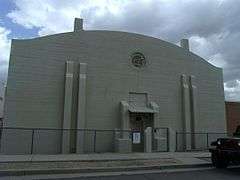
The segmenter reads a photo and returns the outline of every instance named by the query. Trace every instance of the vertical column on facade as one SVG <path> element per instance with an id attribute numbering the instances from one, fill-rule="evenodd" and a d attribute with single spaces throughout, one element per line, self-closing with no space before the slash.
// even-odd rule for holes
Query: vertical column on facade
<path id="1" fill-rule="evenodd" d="M 130 126 L 129 128 L 129 104 L 125 101 L 121 101 L 121 111 L 120 109 L 121 117 L 121 126 L 122 130 L 129 130 Z M 123 132 L 122 134 L 122 138 L 124 139 L 128 139 L 129 137 L 129 133 L 127 132 Z"/>
<path id="2" fill-rule="evenodd" d="M 154 110 L 154 121 L 153 119 L 154 123 L 154 128 L 156 128 L 158 126 L 157 123 L 159 120 L 159 108 L 158 104 L 157 104 L 154 102 L 150 102 L 150 108 Z"/>
<path id="3" fill-rule="evenodd" d="M 198 108 L 197 107 L 197 89 L 196 80 L 195 76 L 190 76 L 190 80 L 189 78 L 190 84 L 190 88 L 191 110 L 191 131 L 192 135 L 191 139 L 192 137 L 191 148 L 194 149 L 195 149 L 195 122 L 199 121 L 196 119 L 198 118 L 197 113 Z"/>
<path id="4" fill-rule="evenodd" d="M 191 131 L 191 122 L 190 99 L 190 93 L 187 79 L 186 75 L 183 74 L 181 77 L 182 87 L 182 109 L 183 127 L 183 149 L 186 150 L 191 149 L 191 135 L 186 133 L 192 132 Z M 178 138 L 177 136 L 176 138 Z"/>
<path id="5" fill-rule="evenodd" d="M 67 61 L 66 63 L 65 82 L 65 90 L 64 105 L 64 109 L 63 126 L 62 124 L 63 129 L 70 129 L 71 127 L 72 101 L 73 83 L 73 67 L 74 65 L 72 61 Z M 62 153 L 70 153 L 70 130 L 63 130 L 62 135 Z"/>
<path id="6" fill-rule="evenodd" d="M 128 153 L 132 152 L 132 141 L 130 136 L 131 132 L 129 132 L 130 123 L 129 120 L 129 105 L 127 101 L 121 101 L 120 103 L 120 107 L 121 125 L 121 133 L 116 132 L 115 135 L 115 147 L 116 152 L 121 153 Z"/>
<path id="7" fill-rule="evenodd" d="M 152 127 L 147 127 L 144 131 L 144 152 L 149 153 L 153 152 L 152 151 Z"/>
<path id="8" fill-rule="evenodd" d="M 163 131 L 157 131 L 157 133 L 153 133 L 153 136 L 152 137 L 155 144 L 156 142 L 156 150 L 158 151 L 162 151 L 162 149 L 166 148 L 162 146 L 163 143 L 164 145 L 167 139 L 164 139 L 165 136 L 166 138 L 166 133 L 165 135 Z M 153 126 L 153 130 L 158 127 L 159 127 L 159 108 L 158 104 L 157 104 L 154 102 L 150 102 L 150 108 L 154 110 L 153 118 L 154 118 L 153 120 L 154 124 Z"/>
<path id="9" fill-rule="evenodd" d="M 76 148 L 76 152 L 79 153 L 84 153 L 84 146 L 85 134 L 83 130 L 84 128 L 85 130 L 86 116 L 86 88 L 87 68 L 87 64 L 85 63 L 80 63 L 79 68 L 79 82 L 78 101 L 78 106 L 77 125 L 77 129 Z"/>

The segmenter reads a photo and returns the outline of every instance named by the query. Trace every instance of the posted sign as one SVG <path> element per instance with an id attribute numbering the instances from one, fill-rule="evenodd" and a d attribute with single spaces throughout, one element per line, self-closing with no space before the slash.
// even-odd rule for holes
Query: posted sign
<path id="1" fill-rule="evenodd" d="M 141 136 L 140 132 L 133 132 L 133 144 L 137 144 L 141 143 Z"/>

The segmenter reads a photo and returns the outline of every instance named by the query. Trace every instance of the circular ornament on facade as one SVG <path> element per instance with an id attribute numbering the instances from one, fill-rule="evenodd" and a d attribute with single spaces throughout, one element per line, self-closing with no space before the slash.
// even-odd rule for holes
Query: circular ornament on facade
<path id="1" fill-rule="evenodd" d="M 141 53 L 140 52 L 136 52 L 132 54 L 131 59 L 133 65 L 138 68 L 142 68 L 142 67 L 146 66 L 146 60 L 145 56 Z"/>

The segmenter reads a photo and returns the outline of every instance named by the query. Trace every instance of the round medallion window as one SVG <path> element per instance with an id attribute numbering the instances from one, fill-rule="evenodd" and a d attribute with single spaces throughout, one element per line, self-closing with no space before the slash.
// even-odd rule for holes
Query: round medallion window
<path id="1" fill-rule="evenodd" d="M 134 53 L 133 53 L 131 57 L 132 63 L 134 66 L 140 68 L 145 66 L 146 65 L 146 61 L 145 57 L 142 53 L 138 52 Z"/>

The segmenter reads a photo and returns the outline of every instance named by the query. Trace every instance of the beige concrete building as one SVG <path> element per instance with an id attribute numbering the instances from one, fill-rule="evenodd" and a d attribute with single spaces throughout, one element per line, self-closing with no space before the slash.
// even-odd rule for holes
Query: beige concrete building
<path id="1" fill-rule="evenodd" d="M 130 129 L 144 130 L 148 127 L 154 128 L 163 127 L 169 127 L 170 151 L 175 151 L 175 132 L 225 132 L 226 128 L 222 69 L 214 66 L 195 54 L 189 51 L 188 39 L 181 40 L 181 47 L 159 39 L 138 34 L 125 32 L 105 31 L 84 31 L 81 19 L 76 19 L 73 32 L 59 34 L 23 40 L 12 40 L 8 79 L 6 95 L 6 101 L 4 125 L 6 127 L 84 129 L 117 129 L 126 130 Z M 77 133 L 45 131 L 37 137 L 47 144 L 38 146 L 37 153 L 66 153 L 75 152 L 79 153 L 88 152 L 89 140 L 87 133 L 77 132 Z M 117 137 L 110 134 L 100 137 L 98 146 L 101 150 L 109 151 L 115 143 L 116 151 L 151 151 L 140 145 L 134 148 L 132 144 L 132 139 L 120 132 Z M 186 149 L 196 145 L 195 137 L 183 137 L 181 141 L 182 146 Z M 13 145 L 2 145 L 2 152 L 14 153 Z M 25 142 L 29 134 L 22 137 Z M 146 144 L 147 136 L 141 143 Z M 5 134 L 6 139 L 12 135 Z"/>

